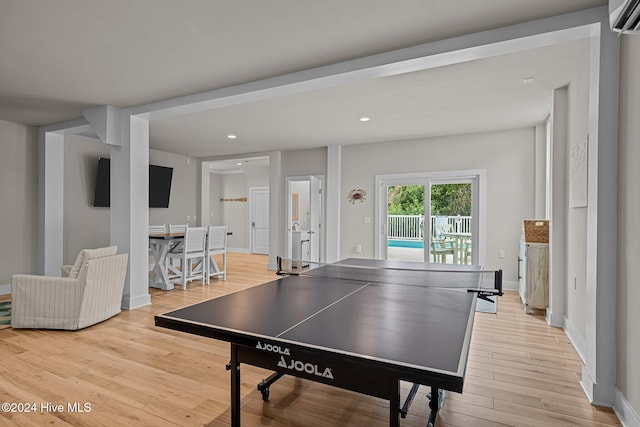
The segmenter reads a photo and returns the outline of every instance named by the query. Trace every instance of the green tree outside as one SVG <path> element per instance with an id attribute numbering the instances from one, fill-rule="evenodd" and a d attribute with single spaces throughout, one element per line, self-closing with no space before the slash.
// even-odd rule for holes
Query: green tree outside
<path id="1" fill-rule="evenodd" d="M 471 184 L 438 184 L 431 186 L 431 215 L 442 216 L 471 216 Z"/>
<path id="2" fill-rule="evenodd" d="M 405 186 L 392 186 L 388 187 L 388 215 L 424 215 L 424 185 L 407 185 Z"/>
<path id="3" fill-rule="evenodd" d="M 436 184 L 431 186 L 431 215 L 436 216 L 471 216 L 471 184 Z M 392 186 L 388 187 L 388 215 L 424 215 L 424 185 L 407 185 L 405 186 Z"/>

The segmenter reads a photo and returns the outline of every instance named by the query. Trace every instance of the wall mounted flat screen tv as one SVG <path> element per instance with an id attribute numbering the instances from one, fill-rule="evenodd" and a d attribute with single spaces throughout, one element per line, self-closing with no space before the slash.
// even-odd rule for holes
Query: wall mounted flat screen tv
<path id="1" fill-rule="evenodd" d="M 149 208 L 168 208 L 169 204 L 171 188 L 173 168 L 154 165 L 149 165 Z M 110 158 L 99 158 L 96 179 L 94 197 L 94 207 L 110 207 Z"/>

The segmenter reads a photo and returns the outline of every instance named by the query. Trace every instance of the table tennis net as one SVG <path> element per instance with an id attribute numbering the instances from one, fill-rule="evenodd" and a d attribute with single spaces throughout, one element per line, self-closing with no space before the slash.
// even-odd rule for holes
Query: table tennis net
<path id="1" fill-rule="evenodd" d="M 355 281 L 366 283 L 377 283 L 440 288 L 447 288 L 477 290 L 493 290 L 502 291 L 502 282 L 501 271 L 486 271 L 478 269 L 447 269 L 444 265 L 442 270 L 434 267 L 424 268 L 419 264 L 414 268 L 382 268 L 343 264 L 316 264 L 304 269 L 294 269 L 285 273 L 299 275 L 297 276 L 318 277 Z"/>

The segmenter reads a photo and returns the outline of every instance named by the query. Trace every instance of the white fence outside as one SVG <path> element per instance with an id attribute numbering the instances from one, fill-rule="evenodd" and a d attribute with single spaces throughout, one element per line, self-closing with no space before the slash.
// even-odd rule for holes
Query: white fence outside
<path id="1" fill-rule="evenodd" d="M 388 215 L 387 232 L 388 239 L 419 240 L 424 240 L 424 215 Z M 468 216 L 430 216 L 432 237 L 436 237 L 437 233 L 445 231 L 460 233 L 472 233 L 471 222 L 472 217 Z"/>

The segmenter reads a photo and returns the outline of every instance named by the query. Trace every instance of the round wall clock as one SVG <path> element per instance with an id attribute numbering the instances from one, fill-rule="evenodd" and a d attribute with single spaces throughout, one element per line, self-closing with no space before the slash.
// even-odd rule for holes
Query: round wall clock
<path id="1" fill-rule="evenodd" d="M 361 189 L 353 189 L 348 193 L 348 197 L 349 201 L 353 204 L 357 201 L 364 202 L 366 199 L 366 194 L 365 190 Z"/>

